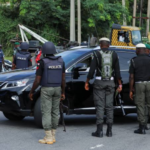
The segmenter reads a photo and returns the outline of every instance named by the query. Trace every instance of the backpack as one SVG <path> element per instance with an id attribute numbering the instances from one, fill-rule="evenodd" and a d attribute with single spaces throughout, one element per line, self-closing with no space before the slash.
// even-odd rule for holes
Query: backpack
<path id="1" fill-rule="evenodd" d="M 100 54 L 102 59 L 101 60 L 101 71 L 99 67 L 98 69 L 98 71 L 101 73 L 102 79 L 110 79 L 112 76 L 112 71 L 113 73 L 112 66 L 112 57 L 113 51 L 105 51 L 105 52 L 101 50 L 102 51 L 99 51 Z M 94 53 L 97 59 L 98 65 L 99 66 L 99 60 L 95 52 Z"/>

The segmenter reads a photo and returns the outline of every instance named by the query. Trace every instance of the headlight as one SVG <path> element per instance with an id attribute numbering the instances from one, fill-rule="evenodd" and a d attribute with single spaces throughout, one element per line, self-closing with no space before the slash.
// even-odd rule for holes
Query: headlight
<path id="1" fill-rule="evenodd" d="M 1 88 L 4 89 L 10 88 L 19 87 L 26 86 L 26 83 L 30 80 L 28 79 L 22 79 L 24 80 L 13 81 L 9 81 Z"/>

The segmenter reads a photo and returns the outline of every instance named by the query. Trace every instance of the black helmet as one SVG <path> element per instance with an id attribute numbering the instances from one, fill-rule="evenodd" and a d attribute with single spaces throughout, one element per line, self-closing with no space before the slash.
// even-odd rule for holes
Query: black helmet
<path id="1" fill-rule="evenodd" d="M 22 42 L 20 46 L 20 48 L 24 50 L 28 50 L 29 48 L 29 44 L 26 42 Z"/>
<path id="2" fill-rule="evenodd" d="M 45 54 L 56 54 L 57 53 L 54 45 L 52 42 L 47 42 L 43 44 L 42 49 L 42 53 Z"/>

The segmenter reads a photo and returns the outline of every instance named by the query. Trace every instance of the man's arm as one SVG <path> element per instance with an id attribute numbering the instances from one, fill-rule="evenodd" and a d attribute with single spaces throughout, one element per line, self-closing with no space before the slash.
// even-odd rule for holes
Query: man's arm
<path id="1" fill-rule="evenodd" d="M 32 65 L 32 61 L 31 57 L 32 59 L 31 55 L 28 60 L 28 67 L 31 67 Z"/>
<path id="2" fill-rule="evenodd" d="M 12 65 L 12 70 L 16 69 L 16 57 L 14 55 Z"/>
<path id="3" fill-rule="evenodd" d="M 120 69 L 119 60 L 117 55 L 114 51 L 114 57 L 115 63 L 114 67 L 116 79 L 117 79 L 119 86 L 117 89 L 118 92 L 120 93 L 122 90 L 122 85 L 121 78 Z"/>
<path id="4" fill-rule="evenodd" d="M 41 80 L 41 76 L 36 76 L 36 77 L 31 90 L 29 94 L 30 99 L 33 100 L 33 94 L 35 90 L 39 85 Z"/>
<path id="5" fill-rule="evenodd" d="M 132 101 L 133 99 L 133 95 L 134 81 L 134 67 L 135 69 L 134 64 L 134 59 L 131 59 L 130 63 L 129 72 L 130 73 L 129 80 L 130 84 L 129 82 L 130 86 L 129 84 L 130 88 L 129 96 Z"/>
<path id="6" fill-rule="evenodd" d="M 130 84 L 130 92 L 129 96 L 132 101 L 133 99 L 133 93 L 134 81 L 134 74 L 130 74 L 130 78 L 129 76 L 130 80 L 129 78 Z"/>
<path id="7" fill-rule="evenodd" d="M 38 62 L 37 67 L 36 73 L 36 77 L 31 90 L 29 94 L 29 97 L 32 101 L 33 99 L 33 94 L 36 88 L 39 86 L 41 79 L 43 71 L 43 67 L 44 65 L 42 60 Z"/>
<path id="8" fill-rule="evenodd" d="M 89 72 L 87 78 L 86 82 L 85 83 L 85 90 L 87 90 L 88 92 L 89 88 L 89 82 L 91 78 L 92 78 L 94 74 L 98 64 L 97 65 L 97 60 L 95 59 L 97 59 L 95 55 L 94 56 L 94 57 L 91 63 Z"/>
<path id="9" fill-rule="evenodd" d="M 5 66 L 4 57 L 3 56 L 2 63 L 5 68 Z"/>
<path id="10" fill-rule="evenodd" d="M 62 80 L 61 89 L 62 87 L 61 99 L 64 100 L 65 98 L 65 73 L 62 73 Z"/>

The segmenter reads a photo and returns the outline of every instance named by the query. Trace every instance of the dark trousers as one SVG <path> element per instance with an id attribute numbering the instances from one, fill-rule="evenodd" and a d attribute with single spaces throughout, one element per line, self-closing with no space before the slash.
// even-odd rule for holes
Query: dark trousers
<path id="1" fill-rule="evenodd" d="M 93 91 L 94 101 L 96 109 L 96 112 L 97 122 L 95 123 L 99 124 L 103 123 L 104 112 L 106 109 L 106 122 L 107 124 L 112 123 L 113 123 L 113 113 L 114 111 L 113 104 L 115 88 L 115 84 L 114 81 L 109 81 L 95 80 L 93 88 L 94 88 Z"/>
<path id="2" fill-rule="evenodd" d="M 147 83 L 142 82 L 144 83 L 135 83 L 135 103 L 137 107 L 137 115 L 139 123 L 139 124 L 144 125 L 147 123 L 147 119 L 149 115 L 150 117 L 150 82 L 145 82 Z"/>

